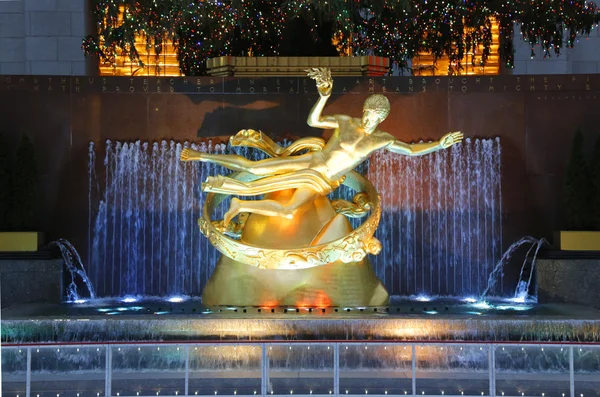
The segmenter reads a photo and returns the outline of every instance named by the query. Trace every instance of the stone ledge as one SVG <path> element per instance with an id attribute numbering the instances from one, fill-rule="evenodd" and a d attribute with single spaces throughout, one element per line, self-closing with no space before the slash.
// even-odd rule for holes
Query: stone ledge
<path id="1" fill-rule="evenodd" d="M 600 259 L 538 259 L 536 263 L 537 271 L 537 277 L 538 303 L 572 303 L 596 308 L 600 308 Z"/>
<path id="2" fill-rule="evenodd" d="M 60 303 L 62 300 L 63 288 L 63 273 L 64 261 L 61 259 L 42 260 L 0 259 L 0 284 L 1 308 L 22 304 L 38 302 L 41 303 Z"/>

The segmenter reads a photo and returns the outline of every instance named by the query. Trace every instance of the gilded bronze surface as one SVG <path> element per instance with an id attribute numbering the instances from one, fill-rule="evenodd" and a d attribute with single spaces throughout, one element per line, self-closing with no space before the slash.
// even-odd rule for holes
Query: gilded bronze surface
<path id="1" fill-rule="evenodd" d="M 208 193 L 202 217 L 198 221 L 201 231 L 218 250 L 224 254 L 203 294 L 203 300 L 210 304 L 235 304 L 260 305 L 268 301 L 274 304 L 293 304 L 301 301 L 316 304 L 321 301 L 331 305 L 356 304 L 384 304 L 388 298 L 387 293 L 373 272 L 366 256 L 380 253 L 381 244 L 374 236 L 381 213 L 378 193 L 368 180 L 352 170 L 377 150 L 388 150 L 395 153 L 416 156 L 447 148 L 463 139 L 461 131 L 447 134 L 438 142 L 407 144 L 376 128 L 390 113 L 389 101 L 382 95 L 373 95 L 365 101 L 362 119 L 341 115 L 322 116 L 322 112 L 332 90 L 333 82 L 328 69 L 311 69 L 307 74 L 316 81 L 320 97 L 309 114 L 307 122 L 310 126 L 335 130 L 328 142 L 320 138 L 303 138 L 284 148 L 274 142 L 260 131 L 242 130 L 230 139 L 231 145 L 253 147 L 272 157 L 258 161 L 252 161 L 236 154 L 210 154 L 184 148 L 180 160 L 210 162 L 223 166 L 236 172 L 228 176 L 209 177 L 202 185 L 202 190 Z M 241 196 L 265 196 L 258 200 L 244 200 L 234 197 L 222 221 L 213 221 L 209 215 L 228 195 Z M 352 203 L 344 200 L 330 201 L 326 196 L 343 184 L 357 192 Z M 360 217 L 368 215 L 366 221 L 353 231 L 346 217 Z M 337 287 L 331 276 L 347 272 L 361 276 L 347 278 Z M 324 293 L 327 299 L 317 298 Z"/>

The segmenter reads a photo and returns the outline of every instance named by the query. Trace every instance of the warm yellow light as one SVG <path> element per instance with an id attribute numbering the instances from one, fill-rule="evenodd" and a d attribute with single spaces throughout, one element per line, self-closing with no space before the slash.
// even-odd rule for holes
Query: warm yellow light
<path id="1" fill-rule="evenodd" d="M 457 75 L 495 75 L 499 74 L 500 67 L 499 56 L 499 23 L 492 17 L 491 24 L 492 42 L 490 46 L 490 53 L 484 66 L 479 65 L 484 46 L 478 46 L 474 53 L 470 52 L 466 54 L 461 61 L 462 69 L 457 71 L 456 64 L 451 63 L 447 56 L 439 58 L 434 64 L 434 56 L 430 53 L 420 53 L 412 59 L 412 66 L 414 75 L 425 76 L 448 75 L 452 74 Z"/>
<path id="2" fill-rule="evenodd" d="M 128 56 L 118 54 L 124 50 L 118 48 L 114 64 L 106 63 L 100 63 L 99 68 L 100 75 L 121 76 L 181 76 L 175 46 L 165 37 L 163 41 L 161 54 L 158 56 L 155 55 L 153 42 L 149 38 L 142 34 L 136 34 L 135 39 L 135 44 L 140 56 L 141 65 L 136 61 L 130 60 Z M 121 5 L 118 21 L 122 21 L 125 10 Z"/>

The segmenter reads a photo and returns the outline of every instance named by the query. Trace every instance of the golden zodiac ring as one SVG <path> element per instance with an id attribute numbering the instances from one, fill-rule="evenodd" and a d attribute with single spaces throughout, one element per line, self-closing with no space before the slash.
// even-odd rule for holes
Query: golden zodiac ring
<path id="1" fill-rule="evenodd" d="M 214 224 L 210 217 L 215 207 L 226 198 L 227 194 L 211 193 L 207 195 L 202 215 L 198 222 L 201 231 L 209 240 L 212 245 L 224 255 L 236 261 L 260 268 L 267 269 L 299 269 L 319 266 L 338 261 L 345 263 L 361 261 L 368 254 L 377 255 L 381 250 L 381 243 L 374 236 L 381 216 L 380 197 L 375 188 L 369 180 L 354 171 L 350 171 L 345 178 L 343 184 L 357 192 L 352 203 L 344 200 L 335 200 L 332 204 L 336 212 L 353 217 L 361 216 L 370 210 L 371 212 L 367 220 L 345 237 L 323 244 L 293 249 L 278 249 L 264 248 L 247 244 L 229 237 Z M 240 172 L 232 174 L 228 177 L 238 180 L 245 181 L 256 179 L 254 175 Z"/>

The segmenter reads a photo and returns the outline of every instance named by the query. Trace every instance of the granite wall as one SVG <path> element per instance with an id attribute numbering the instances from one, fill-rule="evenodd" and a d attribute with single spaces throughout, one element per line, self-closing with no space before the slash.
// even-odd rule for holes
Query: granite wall
<path id="1" fill-rule="evenodd" d="M 565 303 L 576 304 L 600 309 L 600 296 L 598 290 L 600 283 L 600 259 L 591 259 L 541 259 L 537 261 L 537 290 L 539 303 Z"/>
<path id="2" fill-rule="evenodd" d="M 86 33 L 86 26 L 90 26 L 87 8 L 89 0 L 4 0 L 0 2 L 0 74 L 25 74 L 38 75 L 42 74 L 81 75 L 86 75 L 86 59 L 81 48 L 82 40 Z"/>
<path id="3" fill-rule="evenodd" d="M 63 273 L 64 261 L 61 259 L 38 260 L 34 259 L 6 259 L 2 258 L 0 261 L 0 299 L 2 308 L 30 303 L 60 303 L 63 299 Z"/>

